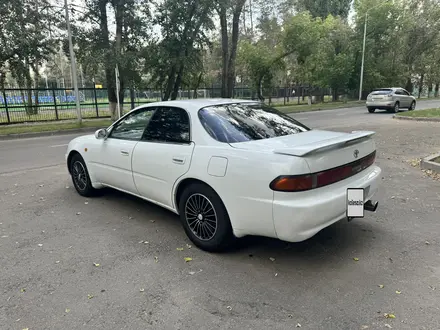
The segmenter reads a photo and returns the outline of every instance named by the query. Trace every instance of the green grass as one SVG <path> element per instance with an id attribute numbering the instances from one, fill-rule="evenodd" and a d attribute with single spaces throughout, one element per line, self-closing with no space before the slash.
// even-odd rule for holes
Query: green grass
<path id="1" fill-rule="evenodd" d="M 295 113 L 311 111 L 329 110 L 333 109 L 348 108 L 362 106 L 366 103 L 363 102 L 355 101 L 351 101 L 347 102 L 341 102 L 321 103 L 309 105 L 297 105 L 277 106 L 276 108 L 284 113 Z"/>
<path id="2" fill-rule="evenodd" d="M 414 111 L 407 111 L 399 114 L 398 116 L 412 117 L 423 118 L 440 118 L 440 108 L 433 108 L 429 109 Z"/>
<path id="3" fill-rule="evenodd" d="M 76 122 L 54 122 L 37 124 L 25 125 L 0 126 L 0 135 L 19 134 L 24 133 L 47 132 L 53 131 L 73 129 L 84 128 L 92 128 L 94 127 L 99 128 L 103 128 L 107 127 L 111 124 L 111 120 L 105 119 L 100 119 L 94 120 L 83 121 L 81 125 Z"/>

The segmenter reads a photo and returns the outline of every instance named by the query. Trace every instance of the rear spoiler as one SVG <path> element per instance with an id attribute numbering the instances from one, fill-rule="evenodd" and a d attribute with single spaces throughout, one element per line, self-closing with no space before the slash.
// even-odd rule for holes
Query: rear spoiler
<path id="1" fill-rule="evenodd" d="M 298 146 L 287 148 L 277 149 L 273 150 L 274 153 L 301 157 L 328 149 L 342 148 L 348 145 L 359 143 L 370 138 L 376 133 L 372 131 L 353 131 L 346 135 L 338 137 L 320 141 L 313 143 Z"/>

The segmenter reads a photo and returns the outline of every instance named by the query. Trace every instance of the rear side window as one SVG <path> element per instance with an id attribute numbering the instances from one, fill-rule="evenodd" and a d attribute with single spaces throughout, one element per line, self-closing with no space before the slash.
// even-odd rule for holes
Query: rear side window
<path id="1" fill-rule="evenodd" d="M 371 93 L 374 95 L 387 95 L 393 92 L 393 90 L 391 89 L 382 89 L 374 91 Z"/>
<path id="2" fill-rule="evenodd" d="M 299 122 L 277 110 L 262 103 L 252 103 L 240 103 L 210 106 L 200 109 L 198 113 L 198 117 L 205 129 L 215 140 L 226 143 L 233 143 L 264 139 L 300 133 L 310 130 L 309 128 Z"/>
<path id="3" fill-rule="evenodd" d="M 155 142 L 178 143 L 190 143 L 190 122 L 188 114 L 185 109 L 170 107 L 159 107 L 151 119 L 146 130 L 141 140 Z"/>

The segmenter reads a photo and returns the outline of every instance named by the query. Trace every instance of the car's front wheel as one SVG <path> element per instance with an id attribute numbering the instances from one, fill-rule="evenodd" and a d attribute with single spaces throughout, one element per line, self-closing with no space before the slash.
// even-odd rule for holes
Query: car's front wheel
<path id="1" fill-rule="evenodd" d="M 368 107 L 368 112 L 370 113 L 374 113 L 376 109 L 371 107 Z"/>
<path id="2" fill-rule="evenodd" d="M 70 164 L 70 172 L 72 179 L 73 184 L 76 190 L 80 195 L 85 197 L 89 197 L 94 195 L 96 191 L 93 187 L 91 183 L 90 177 L 88 172 L 87 167 L 83 159 L 80 154 L 76 153 L 71 159 Z"/>
<path id="3" fill-rule="evenodd" d="M 187 187 L 182 194 L 179 203 L 179 211 L 182 224 L 187 235 L 194 244 L 203 250 L 210 252 L 219 252 L 227 249 L 231 247 L 235 240 L 227 211 L 221 199 L 214 190 L 204 184 L 196 183 Z"/>
<path id="4" fill-rule="evenodd" d="M 415 110 L 416 104 L 415 100 L 414 102 L 413 100 L 409 108 L 410 111 Z"/>

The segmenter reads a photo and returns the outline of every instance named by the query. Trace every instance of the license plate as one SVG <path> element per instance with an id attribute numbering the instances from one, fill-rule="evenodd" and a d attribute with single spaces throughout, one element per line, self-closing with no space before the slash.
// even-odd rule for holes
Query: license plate
<path id="1" fill-rule="evenodd" d="M 347 202 L 346 213 L 348 218 L 363 218 L 364 216 L 364 188 L 348 188 L 347 191 Z"/>

